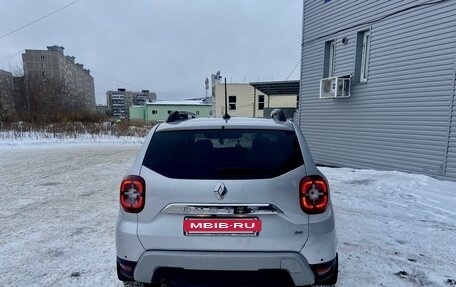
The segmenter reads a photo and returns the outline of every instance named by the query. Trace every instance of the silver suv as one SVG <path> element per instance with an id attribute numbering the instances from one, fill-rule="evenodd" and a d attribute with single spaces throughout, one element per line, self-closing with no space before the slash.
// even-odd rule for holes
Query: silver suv
<path id="1" fill-rule="evenodd" d="M 139 286 L 157 284 L 164 286 L 192 284 L 227 286 L 254 284 L 253 280 L 258 280 L 260 284 L 278 286 L 333 285 L 337 282 L 338 266 L 334 215 L 327 180 L 315 166 L 303 135 L 297 126 L 285 119 L 282 111 L 275 111 L 272 119 L 244 118 L 195 118 L 187 112 L 173 112 L 167 122 L 154 126 L 148 135 L 138 157 L 121 184 L 120 191 L 120 210 L 116 227 L 117 271 L 118 277 L 127 286 Z"/>

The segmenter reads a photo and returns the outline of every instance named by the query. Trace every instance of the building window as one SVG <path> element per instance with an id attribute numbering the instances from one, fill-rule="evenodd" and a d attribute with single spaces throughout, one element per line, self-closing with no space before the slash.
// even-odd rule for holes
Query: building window
<path id="1" fill-rule="evenodd" d="M 46 77 L 46 72 L 43 71 L 42 73 L 42 77 Z"/>
<path id="2" fill-rule="evenodd" d="M 229 104 L 229 110 L 236 110 L 236 96 L 229 96 L 228 100 Z"/>
<path id="3" fill-rule="evenodd" d="M 152 110 L 152 112 L 151 110 L 152 114 L 157 114 L 157 110 Z"/>
<path id="4" fill-rule="evenodd" d="M 323 78 L 333 77 L 335 74 L 335 40 L 325 41 L 324 59 Z"/>
<path id="5" fill-rule="evenodd" d="M 199 111 L 196 111 L 196 115 L 199 115 L 200 114 Z"/>
<path id="6" fill-rule="evenodd" d="M 42 60 L 46 59 L 45 58 L 44 54 L 43 56 L 42 54 L 40 58 L 42 59 L 40 60 Z"/>
<path id="7" fill-rule="evenodd" d="M 367 82 L 368 78 L 368 73 L 370 53 L 370 49 L 371 35 L 370 30 L 365 30 L 357 33 L 356 57 L 355 62 L 355 81 L 359 83 Z"/>
<path id="8" fill-rule="evenodd" d="M 360 72 L 360 82 L 366 82 L 368 77 L 368 70 L 370 51 L 370 30 L 363 32 L 362 43 L 361 63 Z"/>
<path id="9" fill-rule="evenodd" d="M 46 69 L 46 64 L 44 63 L 41 64 L 42 69 Z"/>
<path id="10" fill-rule="evenodd" d="M 258 102 L 258 110 L 264 110 L 264 104 L 265 96 L 263 95 L 259 95 Z"/>

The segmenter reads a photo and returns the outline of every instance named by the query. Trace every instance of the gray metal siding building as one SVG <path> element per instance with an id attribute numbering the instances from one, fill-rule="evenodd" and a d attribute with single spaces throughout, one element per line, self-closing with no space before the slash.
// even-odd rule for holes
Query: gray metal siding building
<path id="1" fill-rule="evenodd" d="M 407 171 L 456 180 L 456 102 L 455 95 L 456 43 L 456 0 L 412 0 L 390 1 L 386 0 L 368 1 L 346 0 L 304 0 L 301 77 L 299 109 L 295 119 L 305 134 L 316 162 L 327 165 Z M 351 76 L 350 97 L 320 99 L 320 80 L 331 76 Z"/>

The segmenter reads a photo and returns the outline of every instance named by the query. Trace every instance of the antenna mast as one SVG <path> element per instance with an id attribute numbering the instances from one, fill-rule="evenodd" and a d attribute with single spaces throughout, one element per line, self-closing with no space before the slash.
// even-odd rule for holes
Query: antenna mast
<path id="1" fill-rule="evenodd" d="M 231 118 L 229 114 L 228 113 L 228 103 L 227 98 L 228 98 L 227 94 L 227 90 L 226 77 L 224 78 L 225 94 L 225 116 L 224 114 L 223 119 L 227 120 Z"/>

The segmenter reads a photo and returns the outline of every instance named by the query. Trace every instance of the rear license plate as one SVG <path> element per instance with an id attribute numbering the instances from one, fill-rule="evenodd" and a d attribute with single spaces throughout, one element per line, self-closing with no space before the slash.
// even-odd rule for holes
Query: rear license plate
<path id="1" fill-rule="evenodd" d="M 258 218 L 185 218 L 183 224 L 183 230 L 185 235 L 244 235 L 257 236 L 260 231 L 262 227 L 261 222 Z"/>

